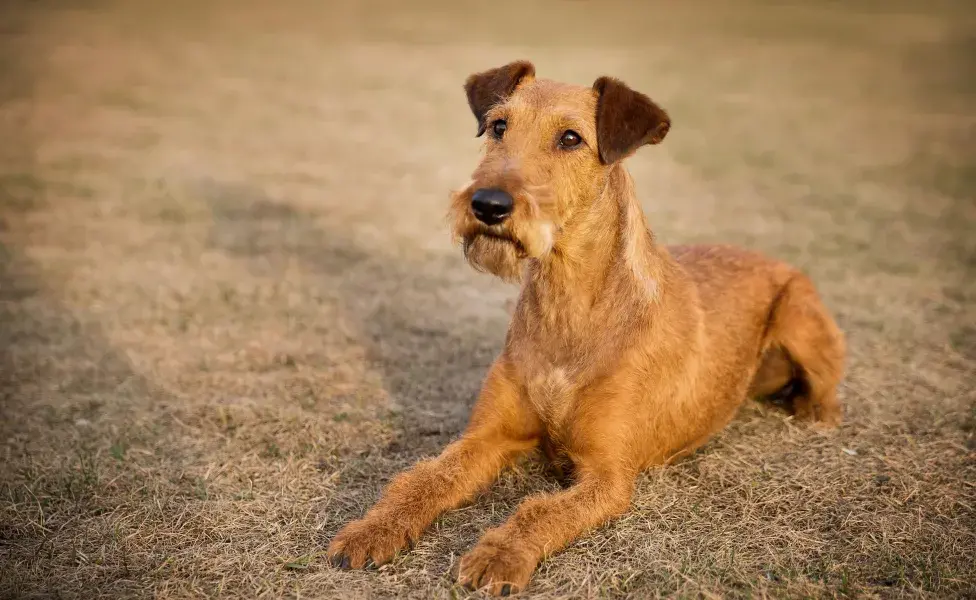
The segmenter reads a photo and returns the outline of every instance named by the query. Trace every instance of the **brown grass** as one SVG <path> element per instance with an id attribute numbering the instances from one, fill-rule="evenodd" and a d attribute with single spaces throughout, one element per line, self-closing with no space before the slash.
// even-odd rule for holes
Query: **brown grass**
<path id="1" fill-rule="evenodd" d="M 822 437 L 761 406 L 749 405 L 724 433 L 690 459 L 642 478 L 630 513 L 542 564 L 527 593 L 535 597 L 964 597 L 976 595 L 976 119 L 976 13 L 967 2 L 778 4 L 573 2 L 451 4 L 370 2 L 340 9 L 312 2 L 134 2 L 2 3 L 0 21 L 0 597 L 464 597 L 449 575 L 456 558 L 531 491 L 555 487 L 534 459 L 509 474 L 473 505 L 442 517 L 417 547 L 377 573 L 334 571 L 321 555 L 336 529 L 371 504 L 385 480 L 458 434 L 485 369 L 502 342 L 513 288 L 471 271 L 451 243 L 443 218 L 447 191 L 465 180 L 476 160 L 477 140 L 460 85 L 470 72 L 525 56 L 548 77 L 586 83 L 601 74 L 618 75 L 668 108 L 675 125 L 665 144 L 630 161 L 653 228 L 667 243 L 720 241 L 747 245 L 800 265 L 813 277 L 849 338 L 851 372 L 841 390 L 848 420 L 837 435 Z"/>

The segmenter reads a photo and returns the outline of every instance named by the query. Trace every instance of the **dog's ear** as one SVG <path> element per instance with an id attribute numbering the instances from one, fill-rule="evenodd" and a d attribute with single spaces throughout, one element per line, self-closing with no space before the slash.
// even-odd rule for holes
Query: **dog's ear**
<path id="1" fill-rule="evenodd" d="M 601 161 L 608 165 L 627 157 L 645 144 L 656 144 L 662 141 L 670 129 L 670 118 L 666 112 L 645 95 L 633 90 L 620 81 L 610 77 L 600 77 L 592 85 L 598 96 L 596 114 L 597 142 Z"/>
<path id="2" fill-rule="evenodd" d="M 478 138 L 486 131 L 485 115 L 492 106 L 504 100 L 513 93 L 521 81 L 526 78 L 530 79 L 534 77 L 535 71 L 534 65 L 527 61 L 516 61 L 501 67 L 474 74 L 468 77 L 465 83 L 465 89 L 469 105 L 478 122 Z"/>

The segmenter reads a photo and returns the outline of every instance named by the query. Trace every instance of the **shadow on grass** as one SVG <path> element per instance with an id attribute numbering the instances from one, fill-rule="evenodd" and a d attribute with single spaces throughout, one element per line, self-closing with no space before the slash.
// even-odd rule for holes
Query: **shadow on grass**
<path id="1" fill-rule="evenodd" d="M 342 223 L 323 224 L 319 215 L 307 214 L 271 198 L 256 188 L 210 180 L 198 183 L 198 193 L 210 207 L 213 222 L 208 244 L 243 261 L 249 271 L 261 277 L 278 277 L 289 263 L 314 276 L 302 279 L 304 285 L 313 286 L 315 294 L 334 300 L 344 321 L 351 323 L 360 339 L 355 341 L 365 348 L 370 366 L 382 375 L 385 388 L 402 412 L 402 432 L 407 440 L 416 435 L 447 438 L 461 431 L 486 371 L 504 340 L 505 323 L 491 323 L 487 328 L 460 322 L 448 299 L 453 290 L 449 271 L 459 268 L 442 255 L 430 255 L 424 264 L 397 254 L 395 249 L 370 244 L 360 239 Z"/>
<path id="2" fill-rule="evenodd" d="M 0 575 L 0 597 L 15 597 L 44 590 L 55 581 L 49 565 L 60 564 L 67 554 L 100 546 L 109 559 L 89 586 L 111 586 L 114 593 L 135 593 L 133 577 L 139 572 L 128 567 L 124 546 L 113 534 L 111 515 L 128 500 L 120 490 L 131 483 L 133 489 L 148 486 L 147 468 L 157 464 L 159 456 L 135 456 L 126 453 L 133 442 L 145 448 L 158 448 L 165 422 L 150 415 L 166 403 L 166 394 L 136 370 L 124 353 L 113 347 L 94 324 L 84 322 L 63 305 L 41 282 L 35 265 L 19 249 L 0 243 L 0 451 L 4 459 L 0 468 Z M 77 537 L 79 523 L 90 524 L 83 543 Z M 178 497 L 175 502 L 162 501 L 166 510 L 176 510 L 180 504 Z"/>

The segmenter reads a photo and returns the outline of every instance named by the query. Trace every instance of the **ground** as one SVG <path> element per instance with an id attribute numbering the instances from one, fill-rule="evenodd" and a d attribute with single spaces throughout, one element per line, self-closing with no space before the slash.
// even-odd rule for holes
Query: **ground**
<path id="1" fill-rule="evenodd" d="M 642 476 L 630 512 L 542 563 L 527 592 L 534 597 L 974 597 L 976 590 L 976 13 L 971 2 L 644 2 L 565 0 L 436 3 L 221 0 L 40 2 L 0 6 L 0 561 L 0 597 L 191 597 L 450 598 L 470 595 L 452 586 L 451 568 L 487 527 L 501 522 L 527 493 L 556 488 L 536 459 L 527 460 L 469 506 L 441 517 L 415 549 L 377 572 L 338 572 L 323 559 L 324 546 L 342 524 L 361 515 L 394 474 L 458 436 L 489 362 L 501 347 L 514 288 L 468 269 L 450 239 L 445 219 L 448 191 L 464 182 L 476 163 L 479 140 L 460 85 L 469 73 L 523 57 L 534 61 L 540 75 L 587 84 L 603 73 L 620 77 L 670 110 L 674 127 L 663 145 L 644 149 L 629 161 L 651 228 L 667 243 L 714 241 L 741 244 L 793 262 L 811 275 L 849 338 L 849 373 L 840 391 L 847 419 L 835 435 L 820 435 L 771 408 L 750 402 L 725 431 L 688 460 Z"/>

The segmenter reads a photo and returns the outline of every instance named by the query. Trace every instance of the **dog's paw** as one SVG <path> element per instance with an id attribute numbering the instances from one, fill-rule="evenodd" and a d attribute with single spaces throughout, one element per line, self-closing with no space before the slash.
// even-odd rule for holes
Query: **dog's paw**
<path id="1" fill-rule="evenodd" d="M 532 558 L 531 553 L 512 544 L 495 543 L 484 540 L 462 557 L 456 582 L 470 590 L 481 589 L 493 595 L 506 596 L 517 593 L 526 587 L 537 563 Z"/>
<path id="2" fill-rule="evenodd" d="M 353 569 L 368 568 L 381 565 L 391 560 L 399 550 L 412 545 L 413 539 L 408 529 L 399 520 L 371 517 L 349 523 L 343 528 L 330 543 L 326 553 L 329 561 L 335 566 L 344 569 Z"/>

